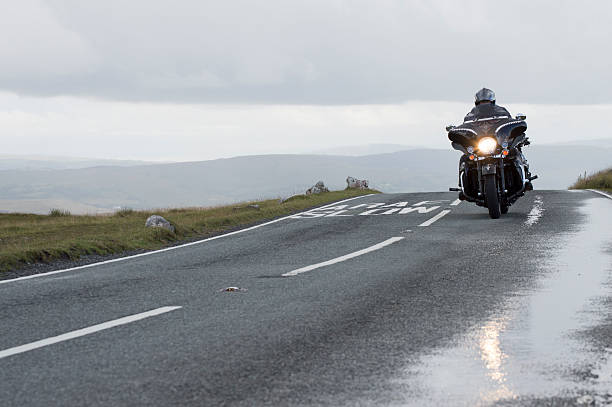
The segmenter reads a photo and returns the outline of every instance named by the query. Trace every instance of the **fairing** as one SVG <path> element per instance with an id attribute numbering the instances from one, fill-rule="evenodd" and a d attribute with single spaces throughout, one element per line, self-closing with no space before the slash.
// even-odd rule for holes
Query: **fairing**
<path id="1" fill-rule="evenodd" d="M 512 141 L 522 135 L 527 130 L 527 123 L 523 120 L 519 120 L 508 118 L 493 118 L 464 123 L 462 125 L 452 128 L 448 133 L 449 140 L 465 148 L 472 145 L 474 148 L 482 137 L 495 137 L 500 145 L 504 142 L 512 143 Z M 461 150 L 453 145 L 455 149 Z"/>

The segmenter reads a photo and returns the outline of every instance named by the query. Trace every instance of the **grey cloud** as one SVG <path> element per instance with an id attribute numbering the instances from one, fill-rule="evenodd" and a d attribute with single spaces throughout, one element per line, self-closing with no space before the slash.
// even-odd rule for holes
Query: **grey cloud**
<path id="1" fill-rule="evenodd" d="M 395 103 L 407 100 L 468 100 L 477 88 L 485 86 L 495 89 L 501 102 L 584 103 L 611 103 L 612 54 L 607 51 L 612 32 L 609 23 L 612 7 L 609 1 L 492 2 L 488 1 L 297 1 L 277 0 L 255 1 L 211 1 L 109 0 L 94 2 L 51 0 L 44 2 L 29 0 L 13 4 L 13 16 L 0 17 L 0 37 L 15 40 L 0 40 L 0 56 L 11 59 L 0 73 L 0 89 L 26 94 L 43 95 L 69 94 L 120 100 L 231 103 L 298 103 L 331 104 Z"/>

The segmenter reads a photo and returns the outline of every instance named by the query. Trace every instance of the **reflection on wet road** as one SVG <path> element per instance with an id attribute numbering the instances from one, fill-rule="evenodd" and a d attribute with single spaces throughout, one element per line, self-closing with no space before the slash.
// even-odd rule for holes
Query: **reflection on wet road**
<path id="1" fill-rule="evenodd" d="M 555 237 L 554 241 L 543 243 L 550 255 L 534 260 L 534 267 L 544 275 L 538 286 L 529 291 L 510 293 L 506 302 L 486 323 L 473 327 L 467 335 L 455 339 L 451 346 L 422 357 L 418 363 L 406 369 L 404 384 L 420 389 L 416 396 L 412 395 L 406 403 L 413 405 L 490 405 L 500 401 L 518 403 L 562 397 L 573 402 L 583 395 L 590 395 L 598 404 L 612 403 L 612 399 L 606 395 L 612 388 L 612 355 L 609 349 L 598 349 L 585 338 L 584 332 L 600 323 L 609 314 L 600 301 L 612 293 L 607 283 L 612 267 L 612 257 L 609 249 L 612 245 L 612 215 L 609 202 L 602 199 L 590 199 L 580 210 L 587 219 L 578 231 Z"/>
<path id="2" fill-rule="evenodd" d="M 481 358 L 484 363 L 487 370 L 487 375 L 491 380 L 499 386 L 492 394 L 484 395 L 484 401 L 492 401 L 505 398 L 509 398 L 515 395 L 508 389 L 505 383 L 506 379 L 506 374 L 504 370 L 504 363 L 507 356 L 500 347 L 500 333 L 504 330 L 505 326 L 503 321 L 498 320 L 496 321 L 491 321 L 486 325 L 482 327 L 479 334 L 478 345 Z"/>

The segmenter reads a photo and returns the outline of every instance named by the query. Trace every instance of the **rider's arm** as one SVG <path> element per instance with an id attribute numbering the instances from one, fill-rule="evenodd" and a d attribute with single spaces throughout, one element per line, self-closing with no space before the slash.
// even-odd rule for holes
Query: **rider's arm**
<path id="1" fill-rule="evenodd" d="M 473 121 L 475 118 L 474 110 L 471 110 L 464 118 L 464 122 L 469 121 Z"/>
<path id="2" fill-rule="evenodd" d="M 496 115 L 503 116 L 501 115 L 506 115 L 511 118 L 512 118 L 512 116 L 509 111 L 505 108 L 501 106 L 497 105 L 496 105 L 499 110 L 497 111 L 500 112 Z"/>

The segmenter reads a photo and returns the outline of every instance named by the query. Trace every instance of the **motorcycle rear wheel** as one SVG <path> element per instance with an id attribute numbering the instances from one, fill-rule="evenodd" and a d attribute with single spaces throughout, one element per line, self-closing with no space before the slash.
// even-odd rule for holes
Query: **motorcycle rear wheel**
<path id="1" fill-rule="evenodd" d="M 489 174 L 485 176 L 485 195 L 487 203 L 489 214 L 492 219 L 496 219 L 500 218 L 501 214 L 501 210 L 499 201 L 495 174 Z"/>

